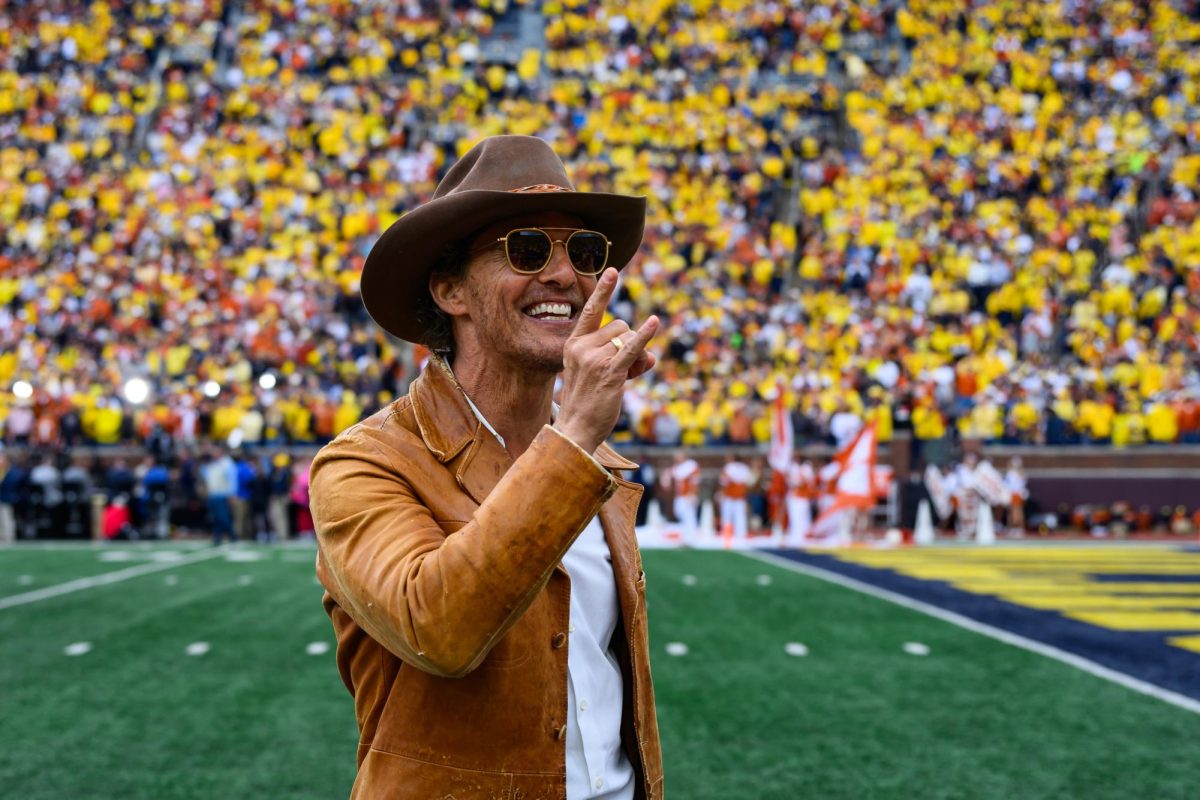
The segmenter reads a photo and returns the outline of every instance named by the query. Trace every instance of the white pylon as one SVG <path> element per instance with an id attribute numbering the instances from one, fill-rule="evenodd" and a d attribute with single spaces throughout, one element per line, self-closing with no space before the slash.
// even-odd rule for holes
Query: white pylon
<path id="1" fill-rule="evenodd" d="M 995 530 L 994 521 L 990 504 L 986 502 L 981 502 L 979 507 L 976 528 L 976 543 L 982 545 L 991 545 L 995 543 Z"/>
<path id="2" fill-rule="evenodd" d="M 656 537 L 660 536 L 662 532 L 663 522 L 663 517 L 660 505 L 656 499 L 650 499 L 647 510 L 647 526 L 651 533 Z"/>
<path id="3" fill-rule="evenodd" d="M 701 542 L 705 545 L 712 544 L 716 535 L 715 520 L 716 516 L 715 511 L 714 500 L 710 499 L 708 501 L 702 502 L 701 507 L 699 523 L 699 531 Z"/>
<path id="4" fill-rule="evenodd" d="M 840 512 L 837 521 L 836 546 L 843 547 L 849 546 L 852 542 L 852 526 L 854 521 L 855 513 L 853 509 L 846 508 Z"/>
<path id="5" fill-rule="evenodd" d="M 922 546 L 934 544 L 935 533 L 932 521 L 932 514 L 930 504 L 926 498 L 919 501 L 913 538 L 914 544 Z"/>

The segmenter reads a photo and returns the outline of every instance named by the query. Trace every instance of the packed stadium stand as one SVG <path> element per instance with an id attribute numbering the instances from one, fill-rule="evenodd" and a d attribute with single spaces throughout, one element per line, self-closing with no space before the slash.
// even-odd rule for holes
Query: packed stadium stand
<path id="1" fill-rule="evenodd" d="M 625 272 L 613 314 L 663 317 L 659 368 L 630 387 L 617 441 L 631 445 L 755 445 L 769 440 L 769 398 L 782 389 L 801 442 L 835 442 L 841 427 L 875 422 L 882 443 L 901 430 L 931 457 L 955 442 L 1125 446 L 1200 442 L 1200 59 L 1200 2 L 1002 2 L 794 0 L 479 1 L 199 0 L 73 3 L 40 0 L 0 5 L 0 430 L 10 447 L 317 445 L 403 392 L 425 354 L 386 338 L 364 313 L 356 284 L 368 248 L 395 218 L 425 200 L 453 160 L 486 134 L 529 133 L 551 141 L 581 189 L 646 194 L 651 206 L 642 252 Z"/>

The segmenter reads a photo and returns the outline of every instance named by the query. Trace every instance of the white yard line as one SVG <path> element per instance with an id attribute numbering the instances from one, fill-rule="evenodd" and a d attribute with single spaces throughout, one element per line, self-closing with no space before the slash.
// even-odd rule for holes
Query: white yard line
<path id="1" fill-rule="evenodd" d="M 0 610 L 23 605 L 83 590 L 114 583 L 160 571 L 171 570 L 226 554 L 226 547 L 219 547 L 203 551 L 176 561 L 166 562 L 151 562 L 104 574 L 77 579 L 64 583 L 16 595 L 0 598 Z"/>
<path id="2" fill-rule="evenodd" d="M 106 541 L 17 541 L 6 547 L 0 549 L 0 553 L 17 553 L 25 551 L 90 551 L 120 549 L 136 550 L 141 549 L 177 549 L 181 551 L 196 550 L 211 546 L 211 538 L 207 541 L 147 540 L 123 541 L 118 544 Z"/>
<path id="3" fill-rule="evenodd" d="M 921 601 L 828 570 L 797 562 L 768 553 L 746 551 L 742 555 L 858 591 L 939 619 L 965 629 L 1064 663 L 1080 670 L 1191 712 L 1200 714 L 1200 701 L 1132 677 L 1082 657 Z"/>

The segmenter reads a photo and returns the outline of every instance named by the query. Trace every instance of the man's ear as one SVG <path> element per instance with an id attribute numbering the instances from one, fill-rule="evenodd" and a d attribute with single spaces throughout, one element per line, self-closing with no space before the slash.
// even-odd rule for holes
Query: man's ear
<path id="1" fill-rule="evenodd" d="M 431 275 L 428 281 L 428 289 L 435 304 L 444 312 L 452 317 L 460 316 L 466 314 L 467 310 L 465 299 L 464 276 L 451 278 L 442 276 Z"/>

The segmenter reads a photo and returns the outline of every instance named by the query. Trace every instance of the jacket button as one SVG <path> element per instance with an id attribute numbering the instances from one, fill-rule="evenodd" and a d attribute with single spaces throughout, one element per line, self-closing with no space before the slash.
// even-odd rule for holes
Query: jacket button
<path id="1" fill-rule="evenodd" d="M 552 637 L 552 647 L 555 649 L 561 649 L 566 642 L 566 634 L 559 632 Z"/>
<path id="2" fill-rule="evenodd" d="M 559 728 L 556 734 L 557 740 L 561 741 L 566 738 L 567 727 L 565 724 Z"/>

